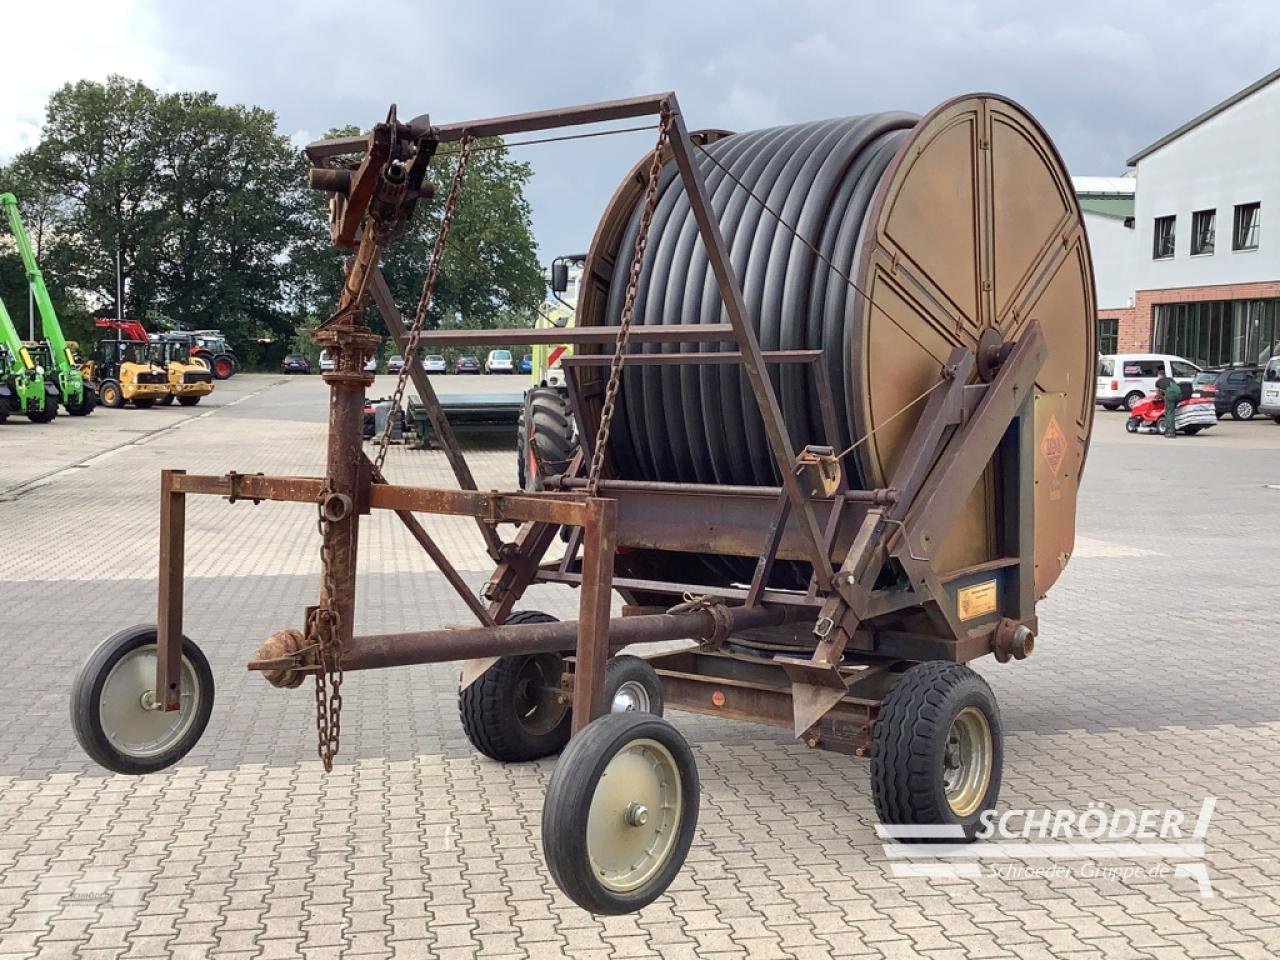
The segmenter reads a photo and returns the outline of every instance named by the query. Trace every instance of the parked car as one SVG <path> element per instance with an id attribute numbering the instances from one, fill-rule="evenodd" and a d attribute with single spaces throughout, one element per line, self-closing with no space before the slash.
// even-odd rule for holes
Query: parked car
<path id="1" fill-rule="evenodd" d="M 1218 378 L 1224 371 L 1220 368 L 1202 369 L 1192 381 L 1192 395 L 1196 397 L 1211 397 L 1216 395 Z"/>
<path id="2" fill-rule="evenodd" d="M 282 374 L 308 374 L 311 372 L 309 362 L 305 356 L 298 354 L 291 354 L 284 357 L 281 362 L 280 369 Z"/>
<path id="3" fill-rule="evenodd" d="M 393 355 L 387 360 L 387 373 L 397 373 L 401 372 L 404 366 L 405 362 L 403 357 L 399 355 Z"/>
<path id="4" fill-rule="evenodd" d="M 459 374 L 480 374 L 482 370 L 480 362 L 475 357 L 468 355 L 458 356 L 454 363 L 454 373 Z"/>
<path id="5" fill-rule="evenodd" d="M 378 369 L 378 360 L 376 355 L 370 357 L 363 367 L 365 373 L 376 373 Z"/>
<path id="6" fill-rule="evenodd" d="M 445 358 L 439 355 L 429 355 L 424 357 L 422 362 L 425 372 L 429 374 L 443 374 L 447 373 L 447 366 Z"/>
<path id="7" fill-rule="evenodd" d="M 532 355 L 526 354 L 521 357 L 517 367 L 517 372 L 521 374 L 532 374 Z"/>
<path id="8" fill-rule="evenodd" d="M 1098 361 L 1096 388 L 1096 402 L 1108 410 L 1123 408 L 1131 411 L 1136 404 L 1155 390 L 1155 381 L 1161 377 L 1170 376 L 1184 386 L 1189 396 L 1191 385 L 1201 368 L 1183 358 L 1170 355 L 1146 354 L 1117 354 L 1101 356 Z"/>
<path id="9" fill-rule="evenodd" d="M 319 364 L 321 372 L 329 372 L 335 370 L 335 360 L 327 350 L 322 350 L 319 359 Z"/>
<path id="10" fill-rule="evenodd" d="M 1217 415 L 1221 418 L 1229 413 L 1235 420 L 1252 420 L 1260 407 L 1264 368 L 1260 366 L 1249 365 L 1229 368 L 1221 372 L 1216 382 L 1213 396 Z"/>
<path id="11" fill-rule="evenodd" d="M 513 363 L 511 351 L 503 349 L 496 349 L 489 352 L 485 361 L 484 370 L 486 374 L 504 373 L 509 374 L 513 372 Z"/>
<path id="12" fill-rule="evenodd" d="M 1270 358 L 1264 369 L 1260 406 L 1260 410 L 1264 415 L 1272 417 L 1273 421 L 1280 425 L 1280 356 Z"/>

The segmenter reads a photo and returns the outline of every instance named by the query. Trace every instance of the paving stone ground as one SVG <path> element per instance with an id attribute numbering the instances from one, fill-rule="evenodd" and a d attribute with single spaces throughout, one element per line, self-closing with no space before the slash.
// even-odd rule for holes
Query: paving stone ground
<path id="1" fill-rule="evenodd" d="M 1156 958 L 1280 956 L 1280 634 L 1275 625 L 1274 545 L 1280 535 L 1280 426 L 1226 421 L 1204 436 L 1178 442 L 1124 435 L 1120 414 L 1099 414 L 1080 508 L 1078 553 L 1041 610 L 1037 653 L 1020 665 L 980 664 L 1000 700 L 1007 740 L 1001 808 L 1176 807 L 1195 815 L 1208 795 L 1218 799 L 1204 842 L 1212 899 L 1190 879 L 1133 859 L 1100 865 L 1132 868 L 1124 877 L 1076 862 L 1063 876 L 896 877 L 877 837 L 865 762 L 808 750 L 771 728 L 672 714 L 694 746 L 703 783 L 701 822 L 688 864 L 667 895 L 636 916 L 595 919 L 570 904 L 551 882 L 538 847 L 542 794 L 555 761 L 503 767 L 472 754 L 457 724 L 454 668 L 420 667 L 350 675 L 346 685 L 341 763 L 326 777 L 315 758 L 310 693 L 274 690 L 242 667 L 265 634 L 297 623 L 318 589 L 318 543 L 310 507 L 193 498 L 188 509 L 187 631 L 208 653 L 218 684 L 213 718 L 201 743 L 177 768 L 142 779 L 108 775 L 81 755 L 66 716 L 71 675 L 107 633 L 154 618 L 158 471 L 318 473 L 327 407 L 319 379 L 237 375 L 198 408 L 108 411 L 39 428 L 11 419 L 0 432 L 0 738 L 0 957 L 707 957 Z M 466 622 L 468 614 L 392 516 L 369 521 L 361 544 L 360 629 L 378 631 Z M 434 517 L 427 524 L 477 586 L 489 571 L 472 526 Z M 451 486 L 442 455 L 393 448 L 387 471 L 397 481 Z M 515 461 L 507 443 L 474 442 L 468 454 L 482 486 L 511 486 Z M 576 595 L 551 587 L 531 591 L 527 606 L 572 616 Z M 518 380 L 447 378 L 443 390 L 520 389 Z"/>

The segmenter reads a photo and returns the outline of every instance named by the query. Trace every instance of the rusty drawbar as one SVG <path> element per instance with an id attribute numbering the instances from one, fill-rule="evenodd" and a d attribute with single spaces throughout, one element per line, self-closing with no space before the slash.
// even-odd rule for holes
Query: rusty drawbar
<path id="1" fill-rule="evenodd" d="M 333 243 L 351 253 L 338 309 L 316 334 L 332 357 L 326 474 L 322 478 L 162 472 L 158 623 L 114 634 L 83 665 L 72 696 L 75 732 L 91 756 L 114 771 L 144 773 L 176 763 L 201 736 L 213 697 L 212 675 L 197 645 L 182 635 L 185 502 L 192 495 L 311 504 L 321 531 L 322 591 L 300 626 L 275 633 L 248 665 L 282 688 L 314 678 L 320 755 L 327 769 L 340 748 L 343 671 L 464 660 L 458 706 L 469 739 L 490 758 L 517 762 L 560 753 L 543 810 L 543 845 L 553 879 L 582 907 L 601 914 L 637 910 L 662 893 L 682 866 L 696 827 L 699 787 L 694 755 L 663 707 L 787 727 L 808 746 L 870 757 L 875 810 L 896 837 L 969 839 L 999 793 L 1003 741 L 993 693 L 967 662 L 992 653 L 1001 662 L 1024 659 L 1036 645 L 1036 602 L 1059 576 L 1073 549 L 1075 500 L 1091 427 L 1095 320 L 1093 284 L 1081 215 L 1060 157 L 1041 128 L 1018 106 L 993 94 L 956 97 L 922 117 L 881 115 L 738 134 L 688 130 L 674 93 L 597 104 L 445 125 L 390 116 L 364 136 L 321 141 L 308 147 L 312 186 L 331 194 Z M 470 155 L 490 138 L 642 117 L 656 119 L 657 144 L 621 182 L 592 240 L 574 327 L 552 330 L 426 330 L 425 319 Z M 418 348 L 523 343 L 574 344 L 565 371 L 582 452 L 540 492 L 479 491 L 417 358 Z M 475 615 L 478 626 L 370 636 L 354 632 L 355 569 L 361 518 L 374 510 L 393 510 Z M 391 483 L 360 442 L 365 360 L 380 342 L 363 318 L 372 299 L 408 362 L 395 394 L 412 377 L 459 484 L 455 490 Z M 416 309 L 402 315 L 378 265 L 432 186 L 427 177 L 443 144 L 456 144 L 439 233 Z M 422 513 L 473 517 L 495 566 L 477 597 L 417 517 Z M 579 619 L 567 623 L 515 606 L 532 583 L 559 583 L 579 589 Z M 617 650 L 676 639 L 692 643 L 639 658 Z M 568 542 L 561 560 L 546 555 L 563 530 Z"/>

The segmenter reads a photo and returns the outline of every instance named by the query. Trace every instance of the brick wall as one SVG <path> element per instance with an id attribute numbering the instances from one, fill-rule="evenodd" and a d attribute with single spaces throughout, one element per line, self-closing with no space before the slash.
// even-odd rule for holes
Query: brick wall
<path id="1" fill-rule="evenodd" d="M 1280 280 L 1267 282 L 1143 290 L 1136 293 L 1134 306 L 1123 310 L 1112 309 L 1099 311 L 1099 318 L 1118 318 L 1118 353 L 1147 352 L 1151 350 L 1156 306 L 1160 304 L 1223 300 L 1280 298 Z"/>

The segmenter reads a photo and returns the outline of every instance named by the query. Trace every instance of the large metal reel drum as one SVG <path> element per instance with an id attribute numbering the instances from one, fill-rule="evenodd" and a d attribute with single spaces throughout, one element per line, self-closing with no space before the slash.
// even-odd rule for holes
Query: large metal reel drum
<path id="1" fill-rule="evenodd" d="M 842 445 L 871 435 L 846 462 L 853 485 L 885 486 L 925 403 L 911 403 L 938 380 L 941 365 L 956 344 L 974 351 L 1014 339 L 1031 319 L 1039 322 L 1047 343 L 1034 401 L 1036 590 L 1041 596 L 1056 579 L 1073 550 L 1076 494 L 1092 421 L 1096 318 L 1093 282 L 1082 218 L 1064 165 L 1046 134 L 1023 109 L 1002 97 L 982 94 L 954 98 L 919 119 L 906 114 L 886 114 L 733 135 L 717 131 L 701 135 L 709 150 L 868 295 L 862 297 L 706 156 L 698 157 L 763 349 L 822 348 L 833 386 Z M 631 479 L 759 484 L 776 482 L 746 378 L 726 367 L 638 367 L 625 373 L 613 435 L 613 469 Z M 673 168 L 667 163 L 637 303 L 636 324 L 727 322 Z M 600 222 L 588 258 L 577 323 L 584 326 L 617 323 L 648 165 L 646 158 L 624 179 Z M 940 572 L 997 559 L 998 480 L 989 470 L 953 527 L 929 550 Z M 656 553 L 628 555 L 629 572 L 666 580 L 709 575 L 722 582 L 742 579 L 750 568 L 723 558 Z M 772 372 L 795 445 L 823 441 L 811 374 L 795 367 Z M 654 344 L 631 348 L 648 352 L 732 349 L 732 344 Z M 789 576 L 785 563 L 774 578 Z"/>

